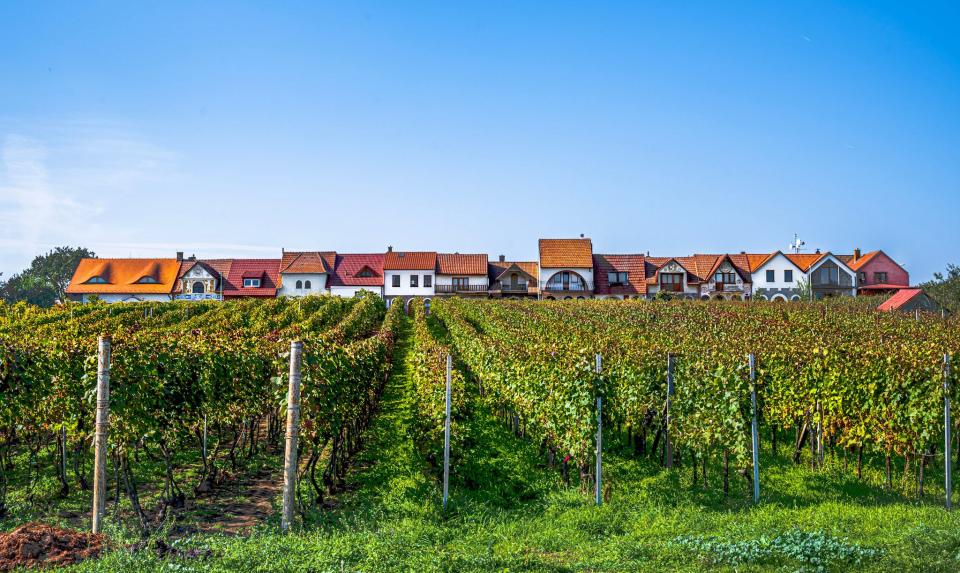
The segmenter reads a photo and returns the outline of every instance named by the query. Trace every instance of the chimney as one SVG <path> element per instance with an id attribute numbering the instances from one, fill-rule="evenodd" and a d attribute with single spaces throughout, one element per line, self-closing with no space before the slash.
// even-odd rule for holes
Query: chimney
<path id="1" fill-rule="evenodd" d="M 389 247 L 388 245 L 387 251 L 388 253 L 392 253 L 393 252 L 393 248 L 391 244 Z"/>
<path id="2" fill-rule="evenodd" d="M 499 262 L 503 263 L 504 261 L 505 263 L 505 255 L 501 254 L 498 258 Z"/>
<path id="3" fill-rule="evenodd" d="M 176 259 L 178 262 L 182 262 L 183 260 L 183 252 L 181 251 L 177 251 L 176 254 Z"/>
<path id="4" fill-rule="evenodd" d="M 191 261 L 196 261 L 196 255 L 192 253 L 188 260 Z"/>
<path id="5" fill-rule="evenodd" d="M 854 262 L 860 259 L 861 257 L 861 252 L 860 248 L 855 248 L 854 251 L 853 260 Z"/>
<path id="6" fill-rule="evenodd" d="M 815 252 L 815 254 L 821 254 L 821 251 L 818 247 Z"/>
<path id="7" fill-rule="evenodd" d="M 580 236 L 580 238 L 584 238 L 585 237 L 584 233 L 581 233 Z"/>

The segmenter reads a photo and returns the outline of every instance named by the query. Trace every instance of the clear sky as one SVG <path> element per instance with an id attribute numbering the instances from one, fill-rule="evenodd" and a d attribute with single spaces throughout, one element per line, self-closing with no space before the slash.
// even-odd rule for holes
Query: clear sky
<path id="1" fill-rule="evenodd" d="M 177 249 L 203 256 L 278 257 L 280 248 L 367 252 L 395 248 L 504 254 L 513 259 L 535 259 L 537 238 L 589 235 L 596 252 L 674 254 L 785 250 L 796 232 L 812 247 L 841 252 L 881 248 L 905 264 L 917 283 L 960 257 L 960 3 L 871 2 L 435 2 L 101 2 L 5 0 L 0 5 L 0 270 L 8 277 L 39 252 L 59 244 L 84 245 L 105 256 L 172 256 Z"/>

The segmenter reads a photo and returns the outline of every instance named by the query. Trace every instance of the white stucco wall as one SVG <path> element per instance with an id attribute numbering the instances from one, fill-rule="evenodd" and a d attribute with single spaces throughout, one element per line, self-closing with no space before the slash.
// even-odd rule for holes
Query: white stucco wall
<path id="1" fill-rule="evenodd" d="M 432 282 L 430 287 L 423 287 L 424 280 L 422 279 L 427 275 L 431 277 L 432 281 L 436 280 L 435 274 L 433 270 L 385 270 L 384 292 L 385 296 L 432 296 L 435 292 L 432 285 L 436 282 Z M 418 287 L 410 287 L 410 275 L 418 275 Z M 393 275 L 400 275 L 400 287 L 393 287 Z"/>
<path id="2" fill-rule="evenodd" d="M 292 273 L 282 273 L 281 278 L 282 285 L 276 294 L 279 296 L 289 296 L 293 297 L 324 293 L 326 289 L 327 273 L 310 274 Z M 304 282 L 308 280 L 311 281 L 311 288 L 296 289 L 296 282 L 299 280 Z"/>
<path id="3" fill-rule="evenodd" d="M 575 268 L 569 267 L 567 268 L 540 268 L 540 285 L 541 289 L 545 288 L 548 282 L 553 275 L 559 272 L 566 271 L 574 272 L 580 275 L 586 282 L 586 287 L 588 291 L 592 291 L 594 288 L 593 268 Z"/>
<path id="4" fill-rule="evenodd" d="M 435 276 L 436 284 L 449 285 L 453 285 L 453 277 L 468 277 L 468 285 L 488 285 L 488 275 L 441 275 L 439 274 Z"/>
<path id="5" fill-rule="evenodd" d="M 683 286 L 681 292 L 671 291 L 672 294 L 687 294 L 699 296 L 699 288 L 695 285 L 690 285 L 689 280 L 689 275 L 683 267 L 677 263 L 671 262 L 664 266 L 659 272 L 672 274 L 683 273 Z M 648 296 L 652 296 L 660 291 L 659 282 L 653 285 L 648 285 Z"/>
<path id="6" fill-rule="evenodd" d="M 350 298 L 354 297 L 357 293 L 365 291 L 372 292 L 382 297 L 383 295 L 383 288 L 376 286 L 330 286 L 330 294 L 336 296 Z"/>
<path id="7" fill-rule="evenodd" d="M 786 257 L 782 254 L 778 254 L 761 267 L 752 273 L 751 277 L 753 283 L 754 289 L 777 289 L 796 288 L 800 280 L 806 278 L 804 273 Z M 766 275 L 767 270 L 775 270 L 775 282 L 767 282 Z M 793 270 L 793 280 L 789 282 L 784 280 L 785 270 Z"/>
<path id="8" fill-rule="evenodd" d="M 96 295 L 88 294 L 83 294 L 80 302 L 89 302 L 92 298 L 97 297 L 102 301 L 109 303 L 124 302 L 139 302 L 143 301 L 158 302 L 168 302 L 172 300 L 171 294 L 102 294 Z"/>

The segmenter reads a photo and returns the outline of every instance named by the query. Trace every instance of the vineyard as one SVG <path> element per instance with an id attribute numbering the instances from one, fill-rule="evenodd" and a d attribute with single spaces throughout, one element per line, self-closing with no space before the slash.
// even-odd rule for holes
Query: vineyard
<path id="1" fill-rule="evenodd" d="M 267 537 L 190 536 L 189 549 L 146 554 L 114 550 L 101 561 L 118 570 L 162 568 L 172 558 L 188 565 L 199 555 L 215 555 L 223 571 L 238 568 L 230 554 L 248 560 L 277 559 L 281 570 L 340 570 L 346 562 L 361 570 L 449 570 L 428 556 L 445 554 L 464 570 L 579 570 L 558 566 L 576 554 L 586 570 L 637 569 L 643 564 L 734 566 L 790 559 L 801 570 L 816 561 L 803 551 L 835 552 L 826 569 L 863 564 L 910 569 L 914 552 L 896 545 L 959 525 L 943 507 L 946 469 L 960 466 L 958 431 L 945 448 L 945 401 L 956 393 L 948 361 L 960 351 L 960 324 L 953 318 L 875 313 L 855 301 L 789 304 L 616 301 L 525 302 L 448 299 L 402 306 L 368 296 L 129 305 L 74 305 L 48 310 L 22 305 L 0 307 L 0 529 L 38 518 L 67 525 L 89 529 L 98 370 L 98 339 L 109 340 L 108 531 L 116 538 L 160 540 L 200 532 L 221 513 L 192 514 L 189 507 L 228 490 L 242 494 L 248 477 L 268 470 L 274 509 L 260 520 Z M 294 362 L 300 381 L 292 533 L 278 531 L 280 468 Z M 854 522 L 875 521 L 885 537 L 858 545 L 838 536 Z M 441 504 L 449 356 L 450 507 Z M 757 538 L 734 540 L 705 534 L 728 531 L 731 519 L 756 520 Z M 960 538 L 951 533 L 935 544 L 945 564 L 955 563 Z M 388 565 L 408 542 L 425 547 L 395 568 Z M 847 509 L 807 513 L 797 502 L 817 508 L 823 497 Z M 614 558 L 594 545 L 618 539 Z M 302 364 L 290 356 L 293 341 L 302 341 Z M 670 528 L 657 539 L 642 533 L 654 526 Z M 910 529 L 917 519 L 928 529 Z M 493 547 L 514 547 L 501 555 Z"/>

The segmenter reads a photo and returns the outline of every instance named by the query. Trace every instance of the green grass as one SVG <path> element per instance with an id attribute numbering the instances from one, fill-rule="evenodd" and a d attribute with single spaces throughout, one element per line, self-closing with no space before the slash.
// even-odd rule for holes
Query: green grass
<path id="1" fill-rule="evenodd" d="M 960 517 L 941 508 L 940 474 L 929 468 L 926 495 L 921 501 L 910 493 L 908 483 L 892 493 L 883 489 L 882 459 L 869 459 L 862 482 L 854 477 L 854 459 L 844 472 L 842 458 L 830 460 L 819 472 L 792 464 L 785 449 L 774 459 L 767 451 L 762 459 L 762 504 L 753 505 L 746 481 L 731 471 L 731 495 L 722 495 L 719 460 L 713 460 L 708 471 L 710 488 L 692 484 L 689 464 L 668 472 L 652 461 L 625 456 L 617 436 L 608 435 L 604 472 L 612 488 L 611 502 L 599 508 L 575 486 L 564 486 L 557 470 L 546 468 L 537 445 L 516 437 L 477 399 L 466 425 L 468 448 L 453 471 L 450 509 L 444 516 L 437 470 L 418 453 L 407 430 L 411 423 L 406 362 L 398 361 L 365 450 L 356 459 L 349 492 L 340 496 L 334 509 L 311 510 L 290 536 L 278 533 L 275 515 L 248 536 L 198 534 L 178 539 L 176 548 L 210 550 L 210 559 L 162 558 L 147 550 L 133 554 L 121 549 L 73 568 L 78 571 L 512 571 L 699 571 L 705 569 L 737 571 L 857 570 L 876 571 L 955 571 L 960 569 Z M 130 539 L 127 531 L 116 527 L 110 532 L 120 540 Z M 408 338 L 400 338 L 400 356 L 408 350 Z"/>

